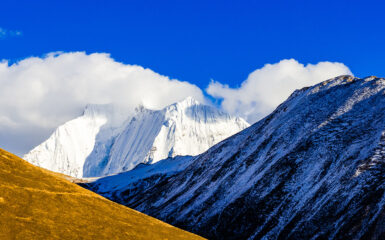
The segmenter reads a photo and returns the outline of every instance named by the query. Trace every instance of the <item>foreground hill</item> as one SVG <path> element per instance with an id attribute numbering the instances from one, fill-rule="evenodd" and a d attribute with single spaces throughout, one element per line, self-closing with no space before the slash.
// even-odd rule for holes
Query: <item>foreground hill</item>
<path id="1" fill-rule="evenodd" d="M 201 239 L 201 238 L 138 212 L 107 200 L 64 179 L 64 176 L 36 167 L 12 154 L 0 149 L 0 239 L 131 239 Z"/>
<path id="2" fill-rule="evenodd" d="M 44 142 L 25 155 L 24 159 L 38 166 L 54 171 L 77 177 L 95 177 L 114 174 L 129 170 L 141 163 L 154 163 L 160 160 L 180 155 L 197 155 L 203 152 L 220 141 L 246 128 L 250 125 L 241 118 L 233 117 L 213 107 L 204 105 L 190 97 L 159 110 L 152 110 L 141 107 L 137 108 L 134 114 L 125 114 L 123 110 L 110 105 L 91 105 L 86 108 L 83 115 L 62 125 Z"/>
<path id="3" fill-rule="evenodd" d="M 148 184 L 148 188 L 142 188 L 133 183 L 127 186 L 126 191 L 121 188 L 108 188 L 110 183 L 119 183 L 111 178 L 99 179 L 94 187 L 113 199 L 122 203 L 180 227 L 212 239 L 385 239 L 385 79 L 373 77 L 361 79 L 350 76 L 341 76 L 295 92 L 270 115 L 240 133 L 221 142 L 191 161 L 190 165 L 180 172 L 169 177 L 165 176 L 154 185 Z M 130 188 L 135 188 L 135 195 L 131 194 Z"/>

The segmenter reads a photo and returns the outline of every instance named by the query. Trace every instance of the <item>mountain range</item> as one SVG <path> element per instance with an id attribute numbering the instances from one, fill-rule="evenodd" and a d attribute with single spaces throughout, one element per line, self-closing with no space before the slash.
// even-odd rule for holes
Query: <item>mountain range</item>
<path id="1" fill-rule="evenodd" d="M 133 208 L 174 225 L 201 235 L 210 239 L 385 239 L 385 79 L 372 76 L 360 79 L 352 76 L 340 76 L 312 86 L 297 90 L 268 116 L 242 131 L 222 141 L 196 157 L 186 158 L 171 158 L 156 163 L 167 170 L 153 172 L 154 165 L 143 164 L 128 172 L 103 178 L 82 185 L 117 202 Z"/>
<path id="2" fill-rule="evenodd" d="M 176 156 L 199 155 L 218 142 L 246 128 L 250 125 L 241 118 L 231 116 L 213 107 L 202 104 L 192 98 L 188 98 L 159 110 L 151 110 L 141 106 L 136 109 L 134 114 L 129 114 L 111 105 L 88 105 L 85 109 L 83 115 L 59 126 L 49 138 L 26 154 L 23 158 L 36 165 L 53 171 L 76 177 L 99 177 L 118 173 L 130 170 L 141 163 L 155 163 L 163 159 Z"/>

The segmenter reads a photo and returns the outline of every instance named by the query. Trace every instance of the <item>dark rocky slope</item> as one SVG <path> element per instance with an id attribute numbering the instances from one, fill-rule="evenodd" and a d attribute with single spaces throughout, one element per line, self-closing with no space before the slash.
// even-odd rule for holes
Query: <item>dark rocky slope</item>
<path id="1" fill-rule="evenodd" d="M 349 76 L 341 76 L 321 83 L 312 87 L 296 91 L 270 115 L 238 134 L 223 141 L 192 160 L 191 164 L 179 173 L 157 178 L 157 184 L 142 188 L 138 191 L 114 192 L 112 188 L 109 193 L 103 192 L 114 200 L 182 228 L 212 239 L 385 239 L 385 79 L 371 77 L 360 79 Z M 94 187 L 103 185 L 103 178 L 89 187 Z"/>

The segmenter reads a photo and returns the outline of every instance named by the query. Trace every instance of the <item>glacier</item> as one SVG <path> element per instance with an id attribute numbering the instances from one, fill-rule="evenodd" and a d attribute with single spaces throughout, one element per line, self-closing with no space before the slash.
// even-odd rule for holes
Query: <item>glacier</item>
<path id="1" fill-rule="evenodd" d="M 194 156 L 202 153 L 217 143 L 249 126 L 247 122 L 241 118 L 232 116 L 213 107 L 200 103 L 191 97 L 185 99 L 159 110 L 148 109 L 143 106 L 138 106 L 133 113 L 126 113 L 115 106 L 109 105 L 88 105 L 85 109 L 83 115 L 58 127 L 48 139 L 24 155 L 24 159 L 38 166 L 78 178 L 87 177 L 97 177 L 115 174 L 130 170 L 141 163 L 155 163 L 161 160 L 177 156 Z"/>

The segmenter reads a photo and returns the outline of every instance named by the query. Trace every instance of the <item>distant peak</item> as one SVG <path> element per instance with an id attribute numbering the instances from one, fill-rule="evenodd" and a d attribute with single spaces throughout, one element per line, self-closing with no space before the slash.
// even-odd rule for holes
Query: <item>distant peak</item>
<path id="1" fill-rule="evenodd" d="M 196 100 L 196 99 L 190 96 L 189 96 L 184 99 L 178 102 L 178 103 L 188 105 L 188 106 L 195 105 L 199 105 L 200 103 L 200 102 Z"/>
<path id="2" fill-rule="evenodd" d="M 192 97 L 190 95 L 189 97 L 170 105 L 164 108 L 164 110 L 168 112 L 179 111 L 185 112 L 188 111 L 204 111 L 219 112 L 221 111 L 217 109 L 207 105 L 201 103 Z"/>

